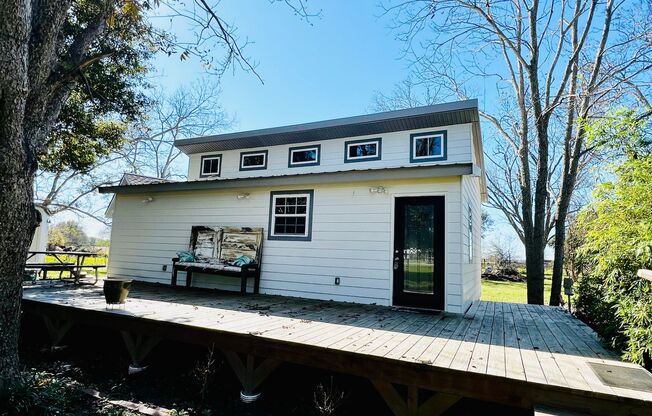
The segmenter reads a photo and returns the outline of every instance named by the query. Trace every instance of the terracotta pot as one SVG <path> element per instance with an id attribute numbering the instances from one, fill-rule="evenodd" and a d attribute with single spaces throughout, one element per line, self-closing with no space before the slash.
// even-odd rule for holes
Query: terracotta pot
<path id="1" fill-rule="evenodd" d="M 129 292 L 133 280 L 129 279 L 107 278 L 104 282 L 103 290 L 107 305 L 108 304 L 124 304 Z"/>

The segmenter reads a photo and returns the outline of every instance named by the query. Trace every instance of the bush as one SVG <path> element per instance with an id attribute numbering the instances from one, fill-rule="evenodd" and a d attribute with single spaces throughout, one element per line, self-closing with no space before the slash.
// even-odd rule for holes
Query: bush
<path id="1" fill-rule="evenodd" d="M 82 394 L 76 383 L 69 379 L 57 377 L 49 373 L 41 372 L 24 372 L 16 382 L 0 390 L 0 415 L 20 416 L 24 415 L 34 416 L 60 414 L 64 415 L 76 413 L 70 406 L 79 403 Z"/>
<path id="2" fill-rule="evenodd" d="M 577 314 L 616 348 L 624 352 L 624 358 L 651 368 L 652 338 L 652 291 L 650 283 L 637 277 L 637 269 L 652 268 L 652 155 L 629 159 L 615 170 L 616 180 L 602 185 L 596 190 L 594 202 L 580 214 L 578 226 L 583 229 L 583 241 L 578 250 L 578 280 L 576 300 Z"/>

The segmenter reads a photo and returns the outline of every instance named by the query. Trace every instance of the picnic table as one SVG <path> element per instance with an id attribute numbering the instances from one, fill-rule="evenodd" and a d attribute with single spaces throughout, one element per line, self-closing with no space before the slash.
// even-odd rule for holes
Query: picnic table
<path id="1" fill-rule="evenodd" d="M 97 283 L 99 276 L 99 268 L 104 268 L 104 265 L 85 265 L 84 262 L 88 257 L 97 257 L 99 253 L 82 251 L 62 251 L 48 250 L 44 251 L 28 251 L 27 261 L 37 255 L 43 255 L 55 257 L 56 262 L 48 263 L 26 263 L 25 269 L 38 269 L 42 271 L 44 279 L 47 279 L 47 271 L 58 271 L 60 280 L 64 271 L 69 271 L 75 283 L 80 284 L 79 280 L 82 276 L 82 268 L 92 268 L 95 272 L 95 280 L 93 284 Z M 75 258 L 73 262 L 63 260 L 64 255 Z"/>

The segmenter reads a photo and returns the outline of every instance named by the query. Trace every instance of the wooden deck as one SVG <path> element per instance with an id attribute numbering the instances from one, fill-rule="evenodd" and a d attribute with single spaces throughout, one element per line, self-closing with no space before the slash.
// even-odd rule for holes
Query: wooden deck
<path id="1" fill-rule="evenodd" d="M 107 310 L 100 288 L 44 287 L 27 288 L 24 292 L 23 306 L 26 312 L 38 313 L 70 322 L 104 326 L 145 336 L 153 336 L 206 345 L 214 344 L 223 350 L 279 362 L 290 362 L 368 377 L 398 415 L 403 409 L 419 407 L 419 389 L 437 392 L 447 397 L 467 397 L 529 408 L 539 404 L 569 408 L 593 414 L 652 414 L 652 392 L 605 385 L 589 364 L 600 363 L 641 369 L 634 365 L 621 362 L 617 356 L 603 347 L 592 330 L 560 308 L 519 304 L 476 302 L 465 315 L 416 313 L 385 307 L 262 295 L 244 297 L 220 292 L 193 290 L 172 290 L 166 287 L 138 285 L 132 292 L 124 309 Z M 436 404 L 425 402 L 417 414 L 436 414 Z M 408 386 L 407 399 L 395 389 L 394 385 Z"/>

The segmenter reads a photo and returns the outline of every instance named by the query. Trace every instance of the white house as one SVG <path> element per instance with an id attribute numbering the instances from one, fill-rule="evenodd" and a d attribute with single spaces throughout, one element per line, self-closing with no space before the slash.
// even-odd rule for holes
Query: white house
<path id="1" fill-rule="evenodd" d="M 477 99 L 402 110 L 259 130 L 180 140 L 175 145 L 189 156 L 188 181 L 180 182 L 136 183 L 104 188 L 100 192 L 115 193 L 108 275 L 165 284 L 171 281 L 171 258 L 188 247 L 191 226 L 264 227 L 260 288 L 260 293 L 433 309 L 461 312 L 480 297 L 480 254 L 481 202 L 487 196 Z M 192 280 L 193 286 L 238 290 L 239 282 L 219 276 L 198 274 Z"/>
<path id="2" fill-rule="evenodd" d="M 43 251 L 47 250 L 48 240 L 49 215 L 46 209 L 38 205 L 34 207 L 40 212 L 41 220 L 38 227 L 36 228 L 29 250 L 32 251 Z M 45 263 L 45 254 L 37 254 L 29 259 L 27 263 Z"/>

